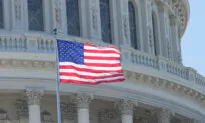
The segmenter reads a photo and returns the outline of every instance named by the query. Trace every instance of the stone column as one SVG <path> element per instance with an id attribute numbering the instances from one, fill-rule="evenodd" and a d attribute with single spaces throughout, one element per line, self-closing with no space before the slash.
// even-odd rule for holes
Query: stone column
<path id="1" fill-rule="evenodd" d="M 19 123 L 28 123 L 29 122 L 28 117 L 29 117 L 28 114 L 28 107 L 27 103 L 25 99 L 18 99 L 16 103 L 16 108 L 17 112 L 15 113 L 17 113 L 17 117 L 19 121 Z"/>
<path id="2" fill-rule="evenodd" d="M 44 93 L 42 89 L 26 89 L 26 96 L 28 105 L 29 115 L 29 123 L 41 123 L 41 118 L 40 113 L 41 115 L 40 108 L 40 100 L 43 95 L 43 93 Z"/>
<path id="3" fill-rule="evenodd" d="M 158 113 L 157 111 L 158 123 L 171 123 L 170 118 L 171 120 L 171 112 L 169 110 L 165 109 L 161 109 Z"/>
<path id="4" fill-rule="evenodd" d="M 120 103 L 119 108 L 121 112 L 121 117 L 122 123 L 133 123 L 133 102 L 129 100 L 121 100 Z"/>
<path id="5" fill-rule="evenodd" d="M 77 109 L 78 119 L 78 123 L 90 123 L 89 110 L 89 105 L 91 102 L 91 96 L 86 94 L 78 94 L 77 97 Z"/>

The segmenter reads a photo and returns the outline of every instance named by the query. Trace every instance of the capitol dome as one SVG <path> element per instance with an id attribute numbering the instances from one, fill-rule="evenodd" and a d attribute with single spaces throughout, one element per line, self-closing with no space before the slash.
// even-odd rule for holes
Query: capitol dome
<path id="1" fill-rule="evenodd" d="M 190 12 L 189 4 L 188 0 L 0 0 L 0 88 L 0 123 L 57 123 L 56 92 L 56 61 L 55 48 L 56 39 L 68 40 L 86 43 L 90 43 L 101 46 L 108 45 L 115 45 L 121 50 L 121 63 L 123 68 L 126 81 L 119 83 L 92 85 L 60 84 L 61 108 L 62 123 L 204 123 L 205 109 L 204 103 L 205 99 L 204 89 L 205 85 L 205 78 L 199 74 L 192 68 L 183 66 L 181 52 L 181 39 L 186 29 L 189 18 Z M 57 30 L 57 35 L 52 34 L 55 27 Z"/>

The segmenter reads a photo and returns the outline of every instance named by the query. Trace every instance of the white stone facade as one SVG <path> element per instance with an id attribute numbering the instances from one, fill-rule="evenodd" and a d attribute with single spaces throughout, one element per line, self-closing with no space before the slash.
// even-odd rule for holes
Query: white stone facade
<path id="1" fill-rule="evenodd" d="M 205 85 L 205 78 L 197 73 L 194 69 L 182 66 L 180 39 L 184 32 L 188 22 L 189 16 L 189 4 L 187 0 L 110 0 L 110 5 L 111 31 L 113 44 L 120 48 L 122 55 L 122 64 L 126 80 L 125 82 L 121 83 L 104 84 L 92 86 L 86 85 L 64 84 L 60 84 L 62 122 L 65 123 L 190 123 L 205 123 L 205 107 L 204 103 L 205 99 L 204 89 Z M 67 28 L 66 7 L 65 0 L 42 0 L 43 18 L 43 31 L 33 31 L 29 30 L 28 5 L 28 0 L 2 0 L 4 28 L 0 29 L 0 105 L 0 123 L 53 123 L 57 122 L 56 100 L 55 93 L 55 80 L 56 76 L 55 65 L 55 38 L 92 43 L 98 45 L 109 45 L 102 42 L 102 33 L 99 0 L 78 0 L 79 10 L 80 36 L 75 36 L 67 35 Z M 138 43 L 137 50 L 131 47 L 128 4 L 129 1 L 133 3 L 135 9 L 136 25 L 136 34 Z M 57 28 L 58 32 L 57 36 L 53 35 L 53 28 Z"/>

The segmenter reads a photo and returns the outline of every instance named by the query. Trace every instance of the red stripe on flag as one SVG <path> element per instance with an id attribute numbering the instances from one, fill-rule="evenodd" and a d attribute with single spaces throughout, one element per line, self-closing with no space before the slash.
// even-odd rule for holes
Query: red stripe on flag
<path id="1" fill-rule="evenodd" d="M 75 73 L 71 72 L 73 73 L 69 72 L 60 72 L 60 75 L 63 76 L 71 76 L 80 78 L 85 79 L 102 79 L 107 78 L 118 77 L 123 76 L 122 72 L 120 75 L 120 73 L 111 75 L 100 76 L 96 76 L 82 75 Z"/>
<path id="2" fill-rule="evenodd" d="M 87 84 L 94 85 L 102 83 L 109 83 L 118 82 L 122 82 L 126 79 L 122 79 L 110 80 L 105 80 L 94 82 L 87 82 L 76 80 L 70 80 L 64 79 L 60 79 L 60 82 L 65 83 L 69 83 L 82 84 Z"/>
<path id="3" fill-rule="evenodd" d="M 97 53 L 108 54 L 112 53 L 116 54 L 120 54 L 121 53 L 113 50 L 92 50 L 84 49 L 84 52 L 89 53 Z"/>
<path id="4" fill-rule="evenodd" d="M 83 63 L 87 66 L 100 67 L 120 67 L 122 65 L 119 63 L 115 63 L 111 64 L 105 63 L 85 63 L 87 62 Z M 108 62 L 109 62 L 109 61 L 108 60 Z"/>
<path id="5" fill-rule="evenodd" d="M 87 72 L 100 73 L 110 73 L 114 72 L 121 73 L 124 71 L 122 70 L 96 70 L 85 68 L 81 68 L 70 65 L 61 65 L 60 64 L 59 69 L 73 69 L 78 71 Z"/>
<path id="6" fill-rule="evenodd" d="M 85 42 L 84 46 L 89 46 L 97 48 L 102 48 L 100 47 L 105 48 L 112 48 L 118 50 L 119 50 L 117 47 L 113 46 L 98 46 L 91 44 L 86 44 Z"/>

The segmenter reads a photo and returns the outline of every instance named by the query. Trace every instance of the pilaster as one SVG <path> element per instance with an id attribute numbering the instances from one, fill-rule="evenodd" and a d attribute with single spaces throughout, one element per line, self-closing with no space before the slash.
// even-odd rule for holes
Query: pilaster
<path id="1" fill-rule="evenodd" d="M 142 42 L 144 47 L 143 49 L 144 49 L 143 51 L 147 53 L 151 52 L 150 51 L 149 44 L 150 46 L 149 39 L 150 41 L 149 31 L 150 33 L 149 28 L 149 17 L 148 19 L 150 11 L 149 10 L 148 4 L 148 0 L 140 0 L 141 11 L 141 15 L 144 15 L 140 18 L 142 18 L 142 23 L 143 39 L 144 41 Z"/>
<path id="2" fill-rule="evenodd" d="M 160 29 L 162 43 L 161 41 L 162 45 L 161 46 L 162 51 L 160 52 L 162 52 L 162 56 L 163 56 L 167 58 L 168 58 L 168 51 L 169 45 L 168 47 L 169 43 L 168 45 L 169 39 L 169 33 L 168 29 L 169 31 L 168 18 L 169 20 L 168 16 L 168 12 L 164 4 L 165 3 L 159 2 L 158 5 L 159 13 Z"/>
<path id="3" fill-rule="evenodd" d="M 171 33 L 172 45 L 173 51 L 172 49 L 173 53 L 173 60 L 178 63 L 181 63 L 181 53 L 180 48 L 181 50 L 180 45 L 179 35 L 178 26 L 178 22 L 176 16 L 171 16 L 170 17 L 169 16 L 170 20 Z"/>
<path id="4" fill-rule="evenodd" d="M 24 23 L 25 25 L 24 20 L 24 16 L 25 12 L 24 5 L 24 0 L 11 0 L 11 5 L 12 17 L 11 21 L 12 19 L 12 29 L 13 31 L 17 31 L 24 30 Z M 7 24 L 9 22 L 8 20 Z M 28 11 L 27 9 L 26 11 Z M 7 3 L 8 5 L 8 2 Z"/>
<path id="5" fill-rule="evenodd" d="M 128 0 L 118 0 L 116 4 L 118 6 L 117 9 L 118 14 L 117 12 L 118 18 L 117 17 L 118 21 L 118 27 L 119 41 L 121 42 L 119 42 L 121 45 L 130 47 L 131 44 L 130 39 L 129 21 L 128 5 Z"/>
<path id="6" fill-rule="evenodd" d="M 84 9 L 85 12 L 81 13 L 87 15 L 87 17 L 82 16 L 84 17 L 84 19 L 86 18 L 87 25 L 86 27 L 84 22 L 83 24 L 84 28 L 88 29 L 87 30 L 87 38 L 95 40 L 99 40 L 100 41 L 102 40 L 101 29 L 100 13 L 100 9 L 99 0 L 87 0 L 85 1 L 81 0 L 82 3 L 83 1 L 86 6 L 87 7 L 84 7 Z M 88 13 L 85 13 L 86 12 Z M 84 32 L 85 34 L 85 31 Z"/>
<path id="7" fill-rule="evenodd" d="M 51 2 L 53 1 L 49 0 L 43 0 L 43 6 L 42 4 L 43 8 L 44 15 L 43 18 L 44 22 L 43 23 L 44 27 L 44 31 L 48 32 L 52 32 L 53 29 L 51 29 L 52 25 L 51 27 L 51 20 L 52 20 L 50 15 L 54 15 L 54 13 L 52 13 L 51 8 Z M 58 1 L 60 0 L 55 0 Z"/>
<path id="8" fill-rule="evenodd" d="M 65 15 L 66 15 L 66 0 L 53 0 L 51 1 L 52 5 L 52 16 L 53 14 L 52 19 L 53 20 L 52 23 L 53 21 L 52 25 L 53 29 L 56 28 L 58 29 L 56 30 L 60 33 L 58 34 L 67 34 L 67 26 L 64 25 L 67 25 L 66 20 L 67 19 Z"/>

